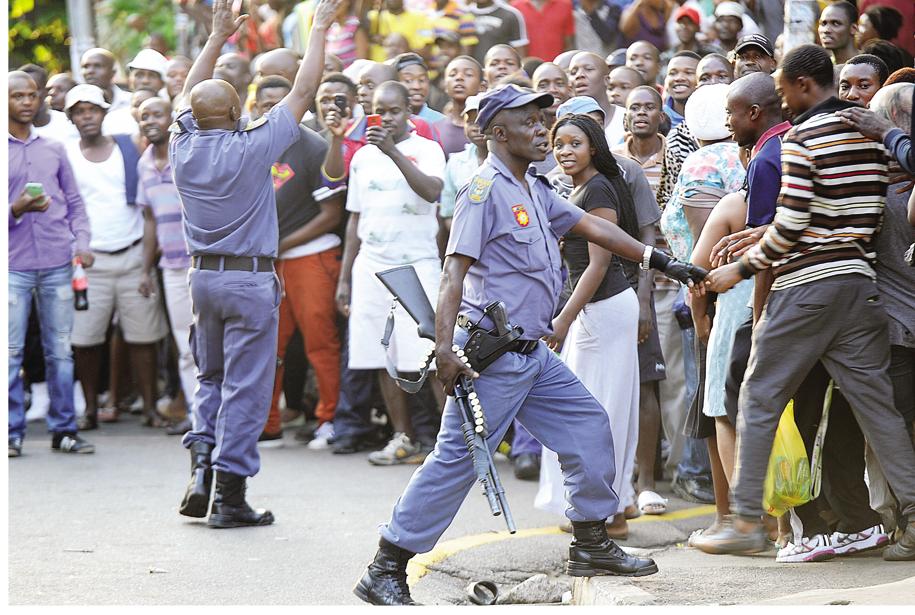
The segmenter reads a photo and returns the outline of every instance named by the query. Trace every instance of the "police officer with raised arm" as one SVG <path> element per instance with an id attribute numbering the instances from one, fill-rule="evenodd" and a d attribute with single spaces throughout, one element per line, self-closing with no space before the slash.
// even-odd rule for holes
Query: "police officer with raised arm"
<path id="1" fill-rule="evenodd" d="M 553 96 L 510 85 L 487 93 L 480 101 L 477 123 L 489 142 L 489 157 L 458 195 L 436 311 L 436 359 L 439 378 L 449 395 L 459 374 L 477 377 L 453 349 L 453 344 L 463 345 L 467 338 L 466 323 L 479 321 L 489 302 L 503 301 L 512 324 L 524 328 L 523 338 L 479 375 L 474 386 L 487 416 L 489 449 L 494 450 L 515 417 L 545 446 L 558 453 L 568 489 L 568 511 L 574 534 L 568 561 L 568 573 L 575 576 L 611 575 L 640 576 L 658 572 L 653 560 L 626 555 L 607 535 L 604 522 L 617 510 L 618 498 L 611 487 L 615 472 L 611 431 L 606 412 L 562 361 L 539 339 L 550 334 L 562 284 L 559 237 L 573 232 L 608 250 L 687 284 L 700 281 L 706 273 L 632 239 L 616 225 L 587 213 L 555 194 L 545 178 L 528 171 L 531 162 L 543 160 L 550 147 L 541 111 L 552 104 Z M 461 429 L 461 418 L 452 398 L 447 402 L 435 450 L 416 473 L 395 505 L 391 520 L 381 527 L 380 549 L 353 592 L 365 602 L 390 605 L 413 604 L 406 581 L 406 565 L 413 555 L 431 550 L 453 519 L 476 477 Z M 484 318 L 481 324 L 487 328 L 495 325 Z"/>
<path id="2" fill-rule="evenodd" d="M 256 443 L 266 421 L 274 382 L 280 284 L 273 267 L 278 248 L 278 226 L 271 165 L 300 135 L 298 124 L 313 101 L 323 71 L 325 35 L 342 0 L 319 0 L 307 50 L 290 93 L 265 115 L 252 123 L 241 117 L 242 104 L 235 89 L 226 81 L 211 78 L 222 46 L 249 16 L 234 16 L 230 0 L 213 1 L 213 28 L 206 44 L 190 70 L 181 96 L 191 107 L 178 112 L 168 152 L 181 202 L 184 231 L 192 259 L 189 280 L 194 315 L 191 345 L 198 368 L 198 386 L 195 394 L 193 428 L 182 441 L 191 452 L 192 478 L 179 511 L 189 517 L 205 517 L 209 506 L 211 480 L 215 470 L 216 491 L 207 525 L 222 528 L 272 524 L 274 517 L 268 510 L 253 510 L 245 500 L 246 478 L 259 472 L 259 459 Z"/>

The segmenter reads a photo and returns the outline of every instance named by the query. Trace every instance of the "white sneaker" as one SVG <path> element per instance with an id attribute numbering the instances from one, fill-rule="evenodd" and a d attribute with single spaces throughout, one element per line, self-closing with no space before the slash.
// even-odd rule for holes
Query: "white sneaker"
<path id="1" fill-rule="evenodd" d="M 796 545 L 790 541 L 785 547 L 778 550 L 777 554 L 776 561 L 780 563 L 792 563 L 815 562 L 824 561 L 832 559 L 836 556 L 836 551 L 830 543 L 830 538 L 824 534 L 820 534 L 810 538 L 804 538 Z"/>
<path id="2" fill-rule="evenodd" d="M 385 466 L 403 464 L 417 464 L 422 462 L 427 454 L 422 451 L 422 446 L 418 443 L 414 443 L 403 433 L 396 433 L 383 450 L 373 452 L 369 454 L 368 461 L 374 465 L 381 465 Z"/>
<path id="3" fill-rule="evenodd" d="M 837 555 L 845 555 L 880 548 L 889 543 L 889 537 L 882 523 L 859 532 L 847 534 L 840 532 L 835 532 L 831 535 L 830 539 Z"/>
<path id="4" fill-rule="evenodd" d="M 315 431 L 313 439 L 307 444 L 307 448 L 311 450 L 321 450 L 329 448 L 330 442 L 334 436 L 334 429 L 333 422 L 323 422 Z"/>

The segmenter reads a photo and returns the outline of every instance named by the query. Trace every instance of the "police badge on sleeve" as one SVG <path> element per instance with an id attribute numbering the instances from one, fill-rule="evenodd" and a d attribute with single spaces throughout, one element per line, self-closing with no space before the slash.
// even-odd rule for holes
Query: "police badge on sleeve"
<path id="1" fill-rule="evenodd" d="M 476 176 L 472 181 L 468 193 L 468 198 L 471 203 L 481 203 L 486 200 L 490 192 L 494 180 L 489 180 L 479 176 Z"/>

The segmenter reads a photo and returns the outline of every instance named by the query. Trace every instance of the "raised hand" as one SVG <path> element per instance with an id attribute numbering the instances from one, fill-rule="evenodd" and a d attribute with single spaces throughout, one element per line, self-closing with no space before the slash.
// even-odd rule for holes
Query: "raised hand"
<path id="1" fill-rule="evenodd" d="M 213 23 L 211 36 L 226 40 L 235 33 L 248 18 L 248 14 L 236 15 L 231 7 L 231 0 L 214 0 L 213 7 Z"/>
<path id="2" fill-rule="evenodd" d="M 318 28 L 325 29 L 329 28 L 335 19 L 344 0 L 320 0 L 316 8 L 313 19 L 313 27 Z"/>

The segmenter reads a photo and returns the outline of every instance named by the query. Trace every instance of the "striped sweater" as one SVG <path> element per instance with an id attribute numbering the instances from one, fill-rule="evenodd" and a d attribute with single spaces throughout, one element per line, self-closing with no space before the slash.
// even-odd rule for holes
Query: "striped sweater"
<path id="1" fill-rule="evenodd" d="M 755 272 L 772 266 L 775 279 L 771 290 L 778 290 L 834 276 L 854 273 L 876 278 L 872 263 L 875 257 L 874 237 L 883 215 L 887 185 L 887 154 L 882 143 L 868 139 L 842 122 L 833 112 L 855 105 L 831 98 L 796 118 L 795 125 L 785 136 L 782 147 L 782 182 L 775 219 L 759 243 L 744 255 L 743 262 L 748 269 Z"/>

